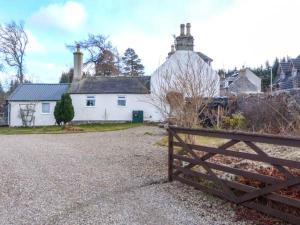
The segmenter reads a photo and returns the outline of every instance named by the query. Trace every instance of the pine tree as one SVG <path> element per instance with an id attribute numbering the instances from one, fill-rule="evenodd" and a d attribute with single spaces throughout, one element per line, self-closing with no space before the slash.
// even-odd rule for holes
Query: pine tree
<path id="1" fill-rule="evenodd" d="M 122 56 L 123 65 L 124 63 L 123 73 L 124 75 L 135 76 L 143 75 L 144 73 L 144 67 L 141 63 L 141 60 L 132 48 L 128 48 L 125 52 L 123 58 Z"/>
<path id="2" fill-rule="evenodd" d="M 55 107 L 54 114 L 57 124 L 59 124 L 59 126 L 62 122 L 65 124 L 71 121 L 74 117 L 74 109 L 72 104 L 72 100 L 69 94 L 67 93 L 62 95 L 61 100 L 57 102 Z"/>

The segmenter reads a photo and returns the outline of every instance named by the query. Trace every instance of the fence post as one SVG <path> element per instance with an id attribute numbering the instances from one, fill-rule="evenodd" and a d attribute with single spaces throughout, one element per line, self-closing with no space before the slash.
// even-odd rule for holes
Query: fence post
<path id="1" fill-rule="evenodd" d="M 169 130 L 172 128 L 168 128 L 168 181 L 171 182 L 173 181 L 173 135 L 171 131 Z"/>

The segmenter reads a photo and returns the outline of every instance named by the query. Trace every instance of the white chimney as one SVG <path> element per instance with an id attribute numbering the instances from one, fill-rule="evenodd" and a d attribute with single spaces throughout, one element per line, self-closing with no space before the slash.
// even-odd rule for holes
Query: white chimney
<path id="1" fill-rule="evenodd" d="M 189 36 L 191 35 L 191 31 L 190 33 L 191 29 L 190 31 L 191 27 L 191 25 L 192 24 L 188 23 L 186 25 L 186 35 Z"/>
<path id="2" fill-rule="evenodd" d="M 186 34 L 184 32 L 185 28 L 185 24 L 181 24 L 180 27 L 180 36 L 184 36 Z"/>
<path id="3" fill-rule="evenodd" d="M 74 68 L 73 81 L 77 81 L 81 80 L 83 73 L 82 69 L 83 67 L 83 53 L 80 52 L 80 45 L 78 44 L 77 43 L 76 50 L 73 54 L 74 56 Z"/>

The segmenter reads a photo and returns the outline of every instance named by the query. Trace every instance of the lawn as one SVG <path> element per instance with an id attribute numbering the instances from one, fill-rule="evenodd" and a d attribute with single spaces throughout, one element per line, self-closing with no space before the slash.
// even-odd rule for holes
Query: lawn
<path id="1" fill-rule="evenodd" d="M 216 147 L 226 142 L 227 141 L 226 139 L 218 138 L 209 137 L 199 136 L 195 136 L 195 144 L 200 145 L 207 146 Z M 162 138 L 156 143 L 157 145 L 165 147 L 168 146 L 168 136 L 165 136 Z M 179 135 L 183 140 L 184 140 L 184 135 Z M 177 140 L 174 136 L 174 140 L 177 141 Z"/>
<path id="2" fill-rule="evenodd" d="M 143 125 L 140 123 L 104 123 L 102 124 L 85 124 L 68 127 L 67 126 L 64 130 L 62 127 L 58 126 L 52 126 L 30 127 L 12 127 L 14 128 L 6 127 L 0 127 L 0 135 L 21 134 L 44 134 L 51 133 L 49 134 L 58 133 L 56 134 L 63 133 L 88 132 L 97 132 L 110 131 L 126 129 L 134 127 L 137 127 Z"/>

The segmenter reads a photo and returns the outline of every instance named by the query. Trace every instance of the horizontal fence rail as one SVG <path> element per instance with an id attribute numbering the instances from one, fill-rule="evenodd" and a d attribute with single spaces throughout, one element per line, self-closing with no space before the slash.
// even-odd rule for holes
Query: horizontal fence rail
<path id="1" fill-rule="evenodd" d="M 193 129 L 170 126 L 168 129 L 169 140 L 168 138 L 169 151 L 168 156 L 168 177 L 169 181 L 176 180 L 234 203 L 242 205 L 295 224 L 300 224 L 300 162 L 282 158 L 270 156 L 260 147 L 256 143 L 299 148 L 300 152 L 300 139 L 296 138 L 271 135 L 254 134 L 242 132 L 217 131 L 202 129 Z M 187 135 L 209 137 L 225 139 L 228 141 L 218 147 L 205 146 L 185 141 L 183 137 Z M 220 156 L 228 160 L 245 160 L 246 164 L 257 166 L 258 169 L 263 167 L 277 172 L 278 176 L 264 174 L 258 170 L 251 170 L 230 164 L 222 163 L 214 158 Z M 245 152 L 240 151 L 238 146 L 234 146 L 239 143 L 244 143 L 247 148 L 252 151 Z M 284 193 L 293 191 L 297 196 L 291 196 Z M 240 182 L 243 179 L 250 182 Z M 230 179 L 227 177 L 222 175 L 230 175 Z M 233 145 L 236 149 L 232 149 Z"/>

